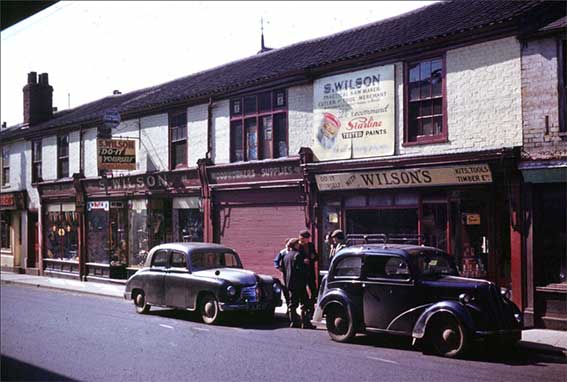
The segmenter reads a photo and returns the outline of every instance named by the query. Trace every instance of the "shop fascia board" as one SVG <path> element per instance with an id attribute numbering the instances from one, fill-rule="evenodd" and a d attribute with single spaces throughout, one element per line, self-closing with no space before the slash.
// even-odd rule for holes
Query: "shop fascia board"
<path id="1" fill-rule="evenodd" d="M 519 158 L 519 154 L 517 148 L 507 148 L 505 149 L 491 150 L 487 151 L 450 154 L 440 154 L 432 156 L 422 156 L 400 157 L 375 158 L 364 160 L 356 159 L 336 161 L 314 162 L 302 165 L 306 168 L 309 173 L 322 173 L 342 171 L 360 171 L 378 169 L 401 168 L 412 166 L 424 167 L 442 165 L 452 165 L 466 163 L 474 163 L 486 161 L 503 160 L 513 160 Z M 511 167 L 514 163 L 509 164 Z"/>

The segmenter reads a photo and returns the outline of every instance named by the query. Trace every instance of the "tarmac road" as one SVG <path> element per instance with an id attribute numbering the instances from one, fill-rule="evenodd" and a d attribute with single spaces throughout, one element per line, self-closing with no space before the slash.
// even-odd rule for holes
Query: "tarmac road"
<path id="1" fill-rule="evenodd" d="M 423 354 L 410 346 L 409 340 L 386 336 L 357 336 L 352 344 L 333 343 L 324 330 L 288 329 L 286 320 L 278 320 L 270 324 L 256 324 L 248 317 L 237 316 L 220 326 L 205 326 L 193 313 L 153 308 L 148 316 L 137 315 L 131 303 L 117 299 L 8 284 L 2 284 L 0 293 L 1 353 L 1 381 L 11 380 L 152 381 L 240 381 L 244 380 L 297 381 L 482 381 L 567 381 L 567 365 L 564 358 L 516 349 L 505 354 L 492 352 L 482 347 L 477 347 L 467 359 L 452 360 Z"/>

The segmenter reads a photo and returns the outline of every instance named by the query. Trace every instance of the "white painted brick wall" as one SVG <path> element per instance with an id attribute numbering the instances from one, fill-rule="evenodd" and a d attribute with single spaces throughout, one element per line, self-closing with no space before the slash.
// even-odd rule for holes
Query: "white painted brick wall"
<path id="1" fill-rule="evenodd" d="M 208 104 L 200 104 L 202 105 L 193 106 L 187 109 L 188 133 L 188 167 L 195 167 L 197 164 L 197 160 L 205 157 L 207 149 L 207 131 L 208 109 Z"/>
<path id="2" fill-rule="evenodd" d="M 97 144 L 96 140 L 97 134 L 97 128 L 94 128 L 83 131 L 84 149 L 84 174 L 86 178 L 93 177 L 98 177 L 97 160 Z"/>
<path id="3" fill-rule="evenodd" d="M 44 181 L 57 179 L 57 136 L 49 136 L 42 139 L 42 177 Z"/>
<path id="4" fill-rule="evenodd" d="M 75 173 L 79 173 L 80 169 L 80 131 L 74 131 L 69 133 L 69 176 L 71 176 Z"/>
<path id="5" fill-rule="evenodd" d="M 447 115 L 449 142 L 445 143 L 408 147 L 402 147 L 398 144 L 400 154 L 418 155 L 436 154 L 494 149 L 522 145 L 520 44 L 515 37 L 510 37 L 447 51 L 446 55 Z M 399 112 L 398 125 L 399 143 L 403 135 L 403 114 Z M 397 86 L 399 108 L 402 104 L 403 85 L 400 81 Z M 402 65 L 397 65 L 397 78 L 401 78 Z"/>
<path id="6" fill-rule="evenodd" d="M 168 114 L 160 114 L 141 118 L 140 120 L 141 128 L 140 169 L 142 172 L 155 170 L 164 171 L 168 169 L 169 136 L 168 135 Z"/>
<path id="7" fill-rule="evenodd" d="M 313 84 L 298 86 L 292 87 L 288 89 L 288 123 L 289 129 L 288 133 L 289 147 L 289 156 L 297 156 L 301 147 L 310 147 L 313 142 L 313 136 L 312 132 L 313 126 Z"/>
<path id="8" fill-rule="evenodd" d="M 24 154 L 25 158 L 24 162 L 26 167 L 22 173 L 24 177 L 21 183 L 25 183 L 25 188 L 28 194 L 28 208 L 34 209 L 39 208 L 40 203 L 39 198 L 39 194 L 36 187 L 33 187 L 31 183 L 32 179 L 32 162 L 31 141 L 26 141 L 24 147 Z"/>
<path id="9" fill-rule="evenodd" d="M 230 115 L 229 100 L 225 100 L 214 103 L 212 112 L 213 116 L 213 140 L 212 144 L 213 148 L 212 159 L 215 164 L 230 163 Z"/>

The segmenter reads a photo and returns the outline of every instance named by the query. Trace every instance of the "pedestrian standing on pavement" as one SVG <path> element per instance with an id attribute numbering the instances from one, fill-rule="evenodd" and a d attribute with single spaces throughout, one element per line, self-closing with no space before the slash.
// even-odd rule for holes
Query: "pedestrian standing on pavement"
<path id="1" fill-rule="evenodd" d="M 306 266 L 304 262 L 303 255 L 300 251 L 299 240 L 295 238 L 289 240 L 286 245 L 286 252 L 283 258 L 283 263 L 285 279 L 285 285 L 288 291 L 289 298 L 288 303 L 288 314 L 290 321 L 290 327 L 297 328 L 301 326 L 301 318 L 297 313 L 297 309 L 301 303 L 302 311 L 302 316 L 304 316 L 303 312 L 305 308 L 307 294 L 306 291 Z"/>
<path id="2" fill-rule="evenodd" d="M 284 244 L 284 248 L 275 256 L 274 261 L 274 267 L 282 273 L 282 278 L 284 281 L 282 287 L 282 293 L 285 299 L 286 305 L 289 305 L 289 296 L 287 288 L 285 284 L 286 277 L 285 268 L 283 262 L 284 257 L 288 250 L 287 244 L 295 238 L 289 238 Z"/>
<path id="3" fill-rule="evenodd" d="M 344 234 L 342 230 L 338 229 L 334 231 L 333 231 L 330 237 L 331 239 L 331 249 L 329 255 L 329 262 L 331 262 L 333 258 L 342 248 L 346 247 L 345 235 Z"/>
<path id="4" fill-rule="evenodd" d="M 307 315 L 302 320 L 305 328 L 311 328 L 311 322 L 317 297 L 317 266 L 319 258 L 314 245 L 311 241 L 311 235 L 309 231 L 305 230 L 299 233 L 299 241 L 302 254 L 303 252 L 304 262 L 306 265 L 306 281 L 308 288 L 309 295 L 308 296 L 308 302 L 305 313 Z"/>

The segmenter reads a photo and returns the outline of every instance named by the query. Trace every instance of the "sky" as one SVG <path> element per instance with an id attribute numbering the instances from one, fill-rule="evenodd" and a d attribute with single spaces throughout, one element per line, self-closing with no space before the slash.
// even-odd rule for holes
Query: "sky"
<path id="1" fill-rule="evenodd" d="M 27 72 L 49 73 L 49 82 L 53 87 L 53 106 L 62 111 L 111 95 L 115 89 L 125 93 L 162 83 L 256 54 L 260 50 L 261 20 L 264 19 L 264 33 L 266 46 L 277 48 L 338 32 L 401 14 L 431 4 L 433 1 L 210 1 L 60 1 L 60 2 L 1 32 L 0 54 L 1 58 L 1 99 L 0 120 L 10 126 L 23 122 L 23 100 L 22 89 L 27 80 Z"/>

